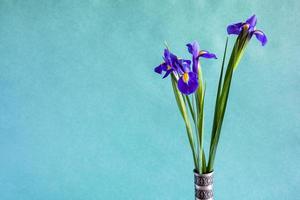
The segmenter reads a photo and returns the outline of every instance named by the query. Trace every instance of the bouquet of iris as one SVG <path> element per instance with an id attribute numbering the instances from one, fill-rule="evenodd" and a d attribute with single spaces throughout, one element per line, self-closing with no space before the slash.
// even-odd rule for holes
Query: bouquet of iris
<path id="1" fill-rule="evenodd" d="M 199 44 L 195 41 L 186 45 L 188 50 L 192 57 L 191 60 L 179 58 L 171 52 L 168 46 L 164 51 L 163 60 L 165 61 L 153 70 L 159 74 L 164 73 L 163 79 L 170 75 L 173 90 L 180 113 L 184 121 L 188 138 L 192 153 L 194 164 L 195 190 L 195 199 L 213 199 L 213 192 L 212 187 L 213 179 L 214 163 L 222 126 L 226 109 L 231 83 L 234 72 L 243 56 L 248 43 L 254 35 L 260 41 L 263 47 L 267 42 L 267 36 L 261 31 L 256 29 L 257 17 L 254 15 L 244 22 L 236 23 L 228 26 L 227 31 L 229 35 L 237 35 L 226 69 L 225 67 L 228 42 L 227 38 L 223 55 L 220 75 L 218 84 L 218 88 L 216 97 L 214 115 L 209 148 L 209 154 L 205 156 L 204 145 L 204 110 L 205 86 L 201 69 L 200 58 L 217 59 L 216 55 L 205 50 L 200 50 Z"/>

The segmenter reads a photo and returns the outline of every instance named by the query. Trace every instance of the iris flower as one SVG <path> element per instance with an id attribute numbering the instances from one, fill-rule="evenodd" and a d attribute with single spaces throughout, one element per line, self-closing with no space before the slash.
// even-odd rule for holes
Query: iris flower
<path id="1" fill-rule="evenodd" d="M 198 85 L 198 77 L 196 73 L 192 72 L 190 68 L 191 62 L 190 60 L 178 59 L 176 55 L 172 54 L 168 49 L 165 49 L 163 58 L 164 62 L 155 68 L 154 71 L 157 73 L 162 74 L 162 72 L 165 72 L 165 74 L 162 78 L 166 78 L 169 74 L 173 72 L 176 76 L 178 79 L 178 88 L 183 94 L 187 94 L 187 95 L 192 93 L 197 89 Z"/>
<path id="2" fill-rule="evenodd" d="M 164 62 L 162 63 L 154 69 L 155 72 L 161 74 L 165 72 L 163 78 L 166 78 L 169 74 L 173 72 L 178 81 L 177 86 L 180 92 L 187 95 L 194 93 L 197 89 L 199 84 L 198 75 L 198 71 L 199 59 L 200 57 L 209 58 L 217 58 L 216 55 L 204 50 L 199 50 L 199 45 L 196 41 L 191 43 L 187 44 L 188 50 L 192 55 L 192 60 L 193 66 L 191 70 L 191 60 L 180 59 L 175 55 L 171 53 L 168 49 L 165 49 L 163 58 Z"/>
<path id="3" fill-rule="evenodd" d="M 177 69 L 175 65 L 175 61 L 176 63 L 178 59 L 176 55 L 172 54 L 168 49 L 165 49 L 163 59 L 165 61 L 154 69 L 155 72 L 161 74 L 162 72 L 166 72 L 163 78 L 166 78 L 169 74 L 175 70 L 176 71 Z"/>
<path id="4" fill-rule="evenodd" d="M 239 35 L 245 31 L 249 36 L 250 39 L 253 35 L 253 33 L 261 43 L 263 47 L 267 42 L 267 38 L 265 34 L 260 30 L 257 30 L 256 27 L 257 19 L 255 15 L 254 15 L 245 21 L 247 22 L 241 22 L 233 24 L 228 26 L 227 29 L 228 34 L 232 34 Z"/>
<path id="5" fill-rule="evenodd" d="M 217 58 L 215 54 L 209 52 L 204 50 L 200 50 L 198 42 L 195 41 L 186 45 L 188 48 L 189 53 L 191 53 L 193 58 L 193 68 L 192 66 L 193 72 L 194 72 L 198 74 L 198 70 L 199 58 L 202 57 L 210 59 L 212 58 L 216 59 Z"/>
<path id="6" fill-rule="evenodd" d="M 194 93 L 197 89 L 199 84 L 198 79 L 198 75 L 196 72 L 192 71 L 190 66 L 191 62 L 190 60 L 184 60 L 180 59 L 182 60 L 178 60 L 177 65 L 178 63 L 178 73 L 179 77 L 178 81 L 177 86 L 181 93 L 188 95 Z"/>

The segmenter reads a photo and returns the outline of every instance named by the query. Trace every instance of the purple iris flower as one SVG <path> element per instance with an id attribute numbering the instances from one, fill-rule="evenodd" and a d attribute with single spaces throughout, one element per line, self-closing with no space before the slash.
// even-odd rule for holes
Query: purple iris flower
<path id="1" fill-rule="evenodd" d="M 191 53 L 193 58 L 193 68 L 192 66 L 193 72 L 194 72 L 198 74 L 198 68 L 199 58 L 202 57 L 211 59 L 212 58 L 217 59 L 216 55 L 207 51 L 203 50 L 199 50 L 199 45 L 197 41 L 195 41 L 186 45 L 188 48 L 189 53 Z"/>
<path id="2" fill-rule="evenodd" d="M 195 92 L 197 89 L 199 84 L 198 79 L 198 75 L 196 72 L 192 71 L 191 70 L 190 66 L 191 62 L 190 60 L 184 60 L 180 59 L 182 60 L 178 60 L 177 65 L 178 63 L 178 71 L 179 79 L 177 85 L 178 89 L 182 92 L 181 93 L 188 95 Z"/>
<path id="3" fill-rule="evenodd" d="M 256 27 L 257 19 L 255 15 L 254 15 L 245 21 L 247 22 L 241 22 L 233 24 L 228 26 L 227 29 L 228 34 L 234 34 L 238 35 L 243 32 L 243 30 L 247 31 L 247 33 L 249 33 L 251 39 L 253 33 L 261 43 L 263 47 L 267 42 L 267 38 L 265 34 L 260 30 L 257 30 Z"/>
<path id="4" fill-rule="evenodd" d="M 172 54 L 168 49 L 165 49 L 164 52 L 164 57 L 163 55 L 164 62 L 155 68 L 154 71 L 157 73 L 162 74 L 162 72 L 166 72 L 163 78 L 165 78 L 173 71 L 177 71 L 176 65 L 174 64 L 176 63 L 178 59 L 176 55 Z"/>
<path id="5" fill-rule="evenodd" d="M 191 60 L 180 59 L 175 55 L 173 54 L 167 49 L 164 50 L 164 57 L 163 55 L 164 62 L 158 66 L 154 70 L 155 72 L 161 74 L 165 72 L 163 78 L 167 77 L 170 73 L 174 74 L 178 81 L 177 86 L 181 93 L 188 95 L 194 93 L 197 89 L 199 84 L 198 75 L 198 65 L 200 57 L 209 58 L 215 58 L 216 60 L 216 55 L 203 50 L 199 50 L 199 44 L 196 42 L 192 42 L 194 43 L 187 44 L 188 50 L 193 56 L 193 68 L 191 69 Z"/>

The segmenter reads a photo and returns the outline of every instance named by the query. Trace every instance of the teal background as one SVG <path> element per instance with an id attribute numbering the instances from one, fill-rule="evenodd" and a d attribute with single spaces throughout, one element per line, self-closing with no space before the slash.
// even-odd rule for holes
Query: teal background
<path id="1" fill-rule="evenodd" d="M 169 80 L 162 80 L 152 69 L 162 61 L 161 56 L 166 40 L 174 53 L 189 58 L 184 44 L 197 39 L 202 48 L 213 52 L 222 57 L 226 34 L 226 27 L 229 23 L 241 21 L 254 13 L 258 16 L 258 28 L 264 30 L 270 41 L 263 49 L 254 38 L 247 49 L 246 54 L 235 74 L 215 166 L 215 200 L 242 199 L 271 200 L 275 199 L 294 200 L 300 198 L 300 145 L 299 125 L 300 113 L 299 100 L 300 72 L 299 1 L 258 1 L 213 1 L 188 0 L 184 1 L 102 1 L 98 0 L 78 1 L 25 1 L 1 0 L 0 5 L 0 200 L 66 200 L 131 199 L 154 200 L 193 199 L 193 167 L 192 158 L 182 120 L 176 107 Z M 205 111 L 206 116 L 205 131 L 208 140 L 211 128 L 214 102 L 221 59 L 202 62 L 207 88 Z M 235 38 L 230 37 L 230 48 Z"/>

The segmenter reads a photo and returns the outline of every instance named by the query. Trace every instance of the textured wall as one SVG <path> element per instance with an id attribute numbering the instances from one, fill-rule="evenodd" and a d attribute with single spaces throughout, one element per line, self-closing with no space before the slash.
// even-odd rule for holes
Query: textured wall
<path id="1" fill-rule="evenodd" d="M 256 40 L 251 41 L 244 58 L 236 71 L 216 161 L 215 178 L 215 195 L 217 200 L 241 199 L 245 200 L 298 199 L 300 190 L 300 137 L 299 132 L 300 106 L 300 75 L 299 68 L 300 28 L 298 11 L 300 4 L 298 0 L 282 1 L 267 0 L 242 1 L 238 0 L 224 1 L 209 0 L 165 1 L 110 1 L 106 0 L 72 1 L 33 1 L 2 0 L 0 4 L 0 200 L 63 200 L 67 199 L 82 200 L 114 199 L 153 200 L 193 199 L 193 167 L 192 158 L 183 124 L 176 106 L 169 80 L 163 80 L 153 72 L 153 67 L 160 63 L 165 39 L 174 52 L 183 56 L 189 56 L 184 46 L 187 42 L 198 40 L 202 48 L 214 52 L 221 58 L 226 36 L 226 25 L 246 18 L 255 13 L 258 18 L 258 27 L 265 31 L 270 41 L 263 49 Z M 203 62 L 203 69 L 207 85 L 206 114 L 206 136 L 209 136 L 212 120 L 214 101 L 221 59 Z M 231 46 L 234 39 L 230 38 Z"/>

